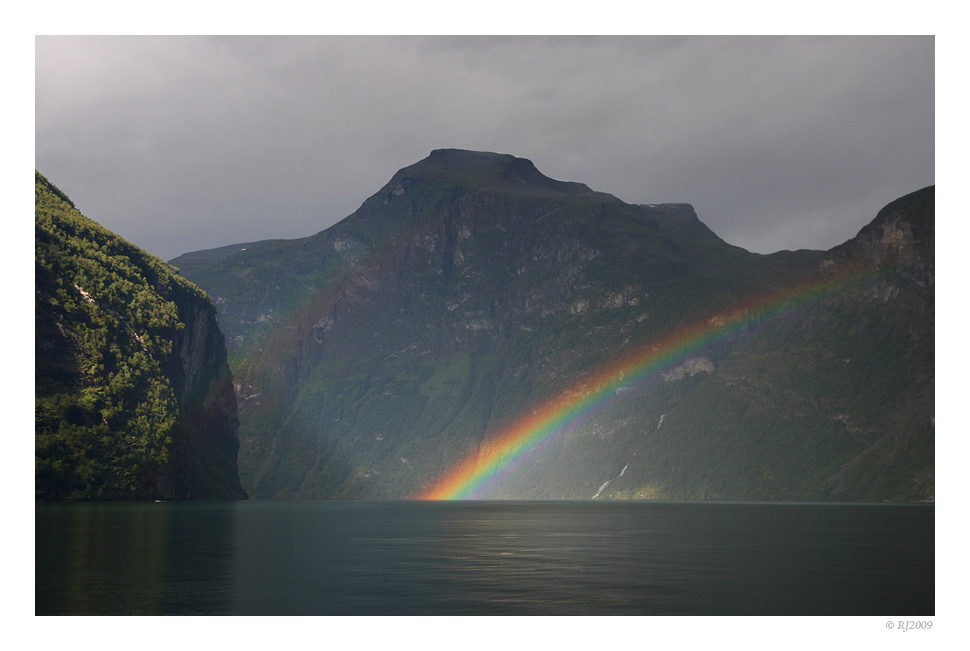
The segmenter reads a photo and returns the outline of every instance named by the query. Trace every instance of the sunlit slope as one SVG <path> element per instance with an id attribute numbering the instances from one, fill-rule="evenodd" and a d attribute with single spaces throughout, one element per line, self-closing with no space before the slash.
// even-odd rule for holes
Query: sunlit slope
<path id="1" fill-rule="evenodd" d="M 548 180 L 527 160 L 502 155 L 444 149 L 402 171 L 349 218 L 311 238 L 261 243 L 205 266 L 196 263 L 206 252 L 180 257 L 196 265 L 190 278 L 208 291 L 217 304 L 239 390 L 241 435 L 240 474 L 249 493 L 261 497 L 412 497 L 424 494 L 456 465 L 491 447 L 503 431 L 565 393 L 586 391 L 584 381 L 620 359 L 645 351 L 684 329 L 707 323 L 815 280 L 846 260 L 824 263 L 825 253 L 806 251 L 761 256 L 724 243 L 684 204 L 633 206 L 579 184 Z M 478 497 L 588 498 L 627 467 L 599 496 L 767 499 L 838 499 L 850 496 L 854 470 L 845 470 L 841 490 L 828 490 L 828 479 L 871 447 L 880 429 L 865 401 L 892 403 L 913 388 L 909 380 L 869 395 L 868 383 L 860 381 L 860 406 L 824 378 L 845 369 L 827 361 L 843 346 L 855 349 L 868 337 L 868 325 L 851 340 L 829 295 L 790 314 L 752 321 L 733 335 L 711 340 L 634 386 L 617 385 L 615 396 L 567 423 L 502 471 Z M 864 282 L 840 290 L 853 319 L 872 310 L 915 322 L 916 331 L 932 333 L 932 287 L 918 288 L 924 311 L 867 297 Z M 916 346 L 898 374 L 932 376 L 932 358 Z M 880 500 L 911 480 L 891 468 L 876 494 L 862 497 Z M 812 338 L 795 329 L 799 323 L 816 323 Z M 891 345 L 910 350 L 912 342 L 904 338 Z M 787 348 L 770 337 L 794 340 Z M 924 453 L 917 472 L 927 473 Z M 861 457 L 852 468 L 869 467 Z M 809 366 L 819 371 L 805 381 Z"/>
<path id="2" fill-rule="evenodd" d="M 37 172 L 35 182 L 35 438 L 36 494 L 38 499 L 227 499 L 245 497 L 236 471 L 237 415 L 224 345 L 211 304 L 200 289 L 173 273 L 169 266 L 83 216 L 63 193 Z"/>

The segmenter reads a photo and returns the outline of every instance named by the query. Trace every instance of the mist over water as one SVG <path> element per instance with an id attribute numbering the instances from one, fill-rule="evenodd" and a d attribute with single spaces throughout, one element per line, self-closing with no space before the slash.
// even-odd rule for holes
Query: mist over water
<path id="1" fill-rule="evenodd" d="M 596 614 L 653 615 L 934 615 L 934 507 L 930 505 L 860 505 L 739 503 L 252 501 L 248 502 L 133 504 L 38 504 L 36 508 L 36 614 L 428 615 L 463 614 L 581 615 Z"/>

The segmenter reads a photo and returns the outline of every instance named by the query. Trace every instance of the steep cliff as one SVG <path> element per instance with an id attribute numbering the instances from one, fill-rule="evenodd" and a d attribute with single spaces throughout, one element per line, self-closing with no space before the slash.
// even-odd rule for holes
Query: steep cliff
<path id="1" fill-rule="evenodd" d="M 632 497 L 747 499 L 928 499 L 932 490 L 932 288 L 900 284 L 880 268 L 847 264 L 850 254 L 803 251 L 758 255 L 727 244 L 707 228 L 687 204 L 631 205 L 581 184 L 550 180 L 525 159 L 499 154 L 442 149 L 398 173 L 348 218 L 313 237 L 188 254 L 171 262 L 183 266 L 217 303 L 240 399 L 240 476 L 248 491 L 258 497 L 408 497 L 420 494 L 457 464 L 498 444 L 502 434 L 556 400 L 580 399 L 595 390 L 593 379 L 625 359 L 662 348 L 685 332 L 712 334 L 635 385 L 622 386 L 562 424 L 526 457 L 509 466 L 482 496 L 551 498 Z M 900 437 L 902 444 L 877 463 L 868 451 L 896 428 L 885 416 L 904 402 L 917 429 Z M 900 236 L 899 257 L 913 250 L 931 265 L 932 217 Z M 810 300 L 763 318 L 758 310 L 804 286 L 819 287 Z M 876 301 L 872 289 L 885 281 L 898 288 L 900 300 Z M 743 326 L 715 338 L 719 327 L 747 309 L 753 312 Z"/>
<path id="2" fill-rule="evenodd" d="M 35 356 L 35 435 L 36 495 L 38 499 L 245 499 L 237 474 L 238 424 L 235 397 L 223 339 L 211 304 L 201 290 L 172 272 L 171 267 L 82 216 L 63 193 L 37 172 L 35 182 Z"/>

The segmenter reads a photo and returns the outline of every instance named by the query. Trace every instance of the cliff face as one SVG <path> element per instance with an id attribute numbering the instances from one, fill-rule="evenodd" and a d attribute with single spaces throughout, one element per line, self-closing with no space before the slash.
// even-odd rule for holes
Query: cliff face
<path id="1" fill-rule="evenodd" d="M 163 367 L 180 405 L 179 431 L 174 438 L 174 462 L 157 471 L 153 478 L 154 491 L 168 499 L 246 499 L 246 494 L 239 482 L 237 469 L 238 443 L 238 420 L 236 399 L 223 336 L 217 325 L 215 312 L 210 303 L 189 295 L 175 296 L 175 302 L 185 325 L 174 337 L 172 354 Z"/>
<path id="2" fill-rule="evenodd" d="M 589 498 L 609 479 L 599 497 L 756 499 L 925 499 L 932 494 L 932 288 L 902 282 L 861 253 L 800 251 L 763 256 L 726 244 L 705 226 L 687 204 L 631 205 L 581 184 L 549 180 L 524 159 L 498 154 L 441 150 L 400 172 L 344 221 L 312 237 L 188 254 L 174 261 L 214 298 L 232 356 L 240 407 L 240 476 L 249 493 L 261 497 L 405 497 L 417 495 L 461 459 L 492 446 L 498 435 L 557 396 L 583 397 L 601 369 L 695 328 L 719 326 L 744 306 L 865 267 L 854 276 L 864 284 L 835 284 L 794 315 L 752 320 L 748 326 L 672 361 L 649 381 L 617 388 L 615 397 L 571 421 L 494 486 L 491 497 Z M 931 266 L 932 213 L 916 225 L 907 204 L 893 222 L 885 255 L 862 237 L 849 246 L 902 260 L 892 273 L 913 274 L 910 252 Z M 869 450 L 892 431 L 902 438 L 877 464 Z M 908 435 L 884 417 L 905 403 Z M 894 300 L 876 300 L 868 293 L 882 282 L 897 288 Z M 843 489 L 833 490 L 827 480 L 844 469 Z"/>
<path id="3" fill-rule="evenodd" d="M 68 198 L 38 173 L 35 186 L 36 247 L 35 487 L 37 499 L 245 499 L 237 474 L 238 422 L 234 393 L 223 339 L 216 322 L 214 309 L 201 289 L 174 274 L 168 266 L 82 216 Z"/>

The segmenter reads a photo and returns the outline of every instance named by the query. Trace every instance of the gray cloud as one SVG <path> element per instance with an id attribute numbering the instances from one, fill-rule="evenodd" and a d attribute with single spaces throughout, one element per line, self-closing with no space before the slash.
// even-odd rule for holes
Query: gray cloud
<path id="1" fill-rule="evenodd" d="M 162 258 L 236 242 L 311 235 L 351 213 L 397 171 L 442 146 L 497 151 L 530 158 L 547 176 L 581 182 L 632 203 L 692 202 L 702 220 L 728 242 L 759 252 L 796 248 L 827 248 L 850 238 L 890 200 L 934 182 L 934 41 L 932 37 L 718 38 L 626 37 L 585 38 L 329 37 L 310 38 L 196 37 L 37 37 L 36 42 L 36 167 L 70 196 L 85 214 Z"/>

